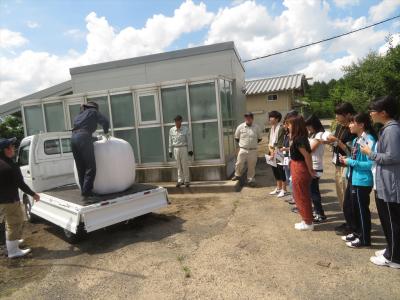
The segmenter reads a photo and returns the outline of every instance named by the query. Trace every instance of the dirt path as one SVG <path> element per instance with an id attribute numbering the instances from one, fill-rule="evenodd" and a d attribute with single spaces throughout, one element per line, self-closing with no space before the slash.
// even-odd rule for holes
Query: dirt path
<path id="1" fill-rule="evenodd" d="M 369 262 L 369 258 L 376 249 L 382 248 L 384 240 L 381 236 L 379 223 L 373 204 L 373 249 L 349 250 L 333 231 L 333 227 L 341 223 L 341 218 L 333 189 L 333 171 L 327 163 L 321 188 L 329 220 L 312 232 L 296 232 L 292 225 L 299 220 L 298 215 L 289 212 L 289 206 L 283 201 L 267 195 L 271 188 L 265 185 L 272 183 L 271 171 L 261 164 L 257 172 L 257 179 L 261 186 L 255 189 L 244 188 L 241 193 L 224 194 L 180 195 L 171 197 L 172 204 L 165 210 L 139 218 L 127 224 L 122 224 L 91 234 L 88 240 L 77 246 L 71 246 L 62 239 L 62 232 L 50 224 L 35 224 L 26 226 L 27 243 L 33 247 L 33 258 L 10 261 L 0 257 L 0 296 L 9 299 L 249 299 L 400 299 L 400 271 L 376 267 Z"/>

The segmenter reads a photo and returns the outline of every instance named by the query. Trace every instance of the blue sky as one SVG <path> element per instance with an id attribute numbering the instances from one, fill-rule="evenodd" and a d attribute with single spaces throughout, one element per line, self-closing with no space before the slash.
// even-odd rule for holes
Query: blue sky
<path id="1" fill-rule="evenodd" d="M 154 53 L 229 40 L 234 40 L 241 56 L 245 59 L 296 46 L 363 26 L 400 13 L 400 0 L 329 0 L 241 1 L 215 0 L 211 1 L 183 0 L 149 0 L 145 1 L 105 0 L 58 1 L 0 0 L 0 26 L 1 30 L 0 57 L 0 102 L 4 102 L 56 83 L 68 79 L 68 68 L 73 66 Z M 394 21 L 377 27 L 367 32 L 291 54 L 246 65 L 246 77 L 251 78 L 298 72 L 304 72 L 318 80 L 327 80 L 341 76 L 341 65 L 357 60 L 371 50 L 384 51 L 385 37 L 390 33 L 395 34 L 394 42 L 398 44 L 399 21 Z M 147 26 L 149 19 L 154 21 L 153 25 Z M 161 19 L 153 16 L 160 15 Z"/>

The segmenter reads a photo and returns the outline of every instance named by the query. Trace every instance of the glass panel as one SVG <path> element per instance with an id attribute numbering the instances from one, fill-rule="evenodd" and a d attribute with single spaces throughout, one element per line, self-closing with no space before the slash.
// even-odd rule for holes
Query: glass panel
<path id="1" fill-rule="evenodd" d="M 163 114 L 163 119 L 164 123 L 173 123 L 175 118 L 178 114 L 182 116 L 184 121 L 188 120 L 187 102 L 186 91 L 186 86 L 181 86 L 180 87 L 166 88 L 161 90 L 161 94 Z"/>
<path id="2" fill-rule="evenodd" d="M 46 126 L 47 132 L 56 132 L 65 131 L 65 127 L 64 112 L 63 105 L 60 101 L 60 103 L 54 103 L 44 104 L 44 109 L 46 122 Z"/>
<path id="3" fill-rule="evenodd" d="M 223 120 L 229 119 L 229 106 L 227 100 L 227 95 L 225 85 L 225 81 L 221 79 L 219 80 L 220 92 L 221 110 L 221 112 Z"/>
<path id="4" fill-rule="evenodd" d="M 161 127 L 155 127 L 151 128 L 139 128 L 139 140 L 141 155 L 141 163 L 158 162 L 164 162 L 164 152 L 162 144 L 162 138 Z"/>
<path id="5" fill-rule="evenodd" d="M 109 109 L 108 104 L 108 97 L 106 96 L 102 96 L 100 97 L 88 98 L 87 101 L 90 102 L 94 102 L 98 104 L 99 106 L 99 111 L 105 116 L 109 119 L 110 119 Z M 102 129 L 102 125 L 98 125 L 97 129 Z"/>
<path id="6" fill-rule="evenodd" d="M 206 84 L 191 85 L 189 86 L 191 117 L 192 120 L 195 121 L 211 119 L 217 119 L 217 111 L 215 93 L 215 83 L 204 83 Z"/>
<path id="7" fill-rule="evenodd" d="M 139 99 L 140 103 L 141 121 L 144 122 L 149 121 L 153 121 L 157 120 L 156 113 L 155 101 L 154 95 L 149 95 L 145 96 L 140 96 Z"/>
<path id="8" fill-rule="evenodd" d="M 28 136 L 36 134 L 41 132 L 45 132 L 44 123 L 41 105 L 36 105 L 34 106 L 28 106 L 24 108 L 24 111 L 26 126 Z"/>
<path id="9" fill-rule="evenodd" d="M 60 154 L 61 152 L 60 146 L 60 142 L 57 138 L 57 140 L 48 140 L 44 142 L 44 150 L 45 154 L 49 155 L 53 155 Z"/>
<path id="10" fill-rule="evenodd" d="M 65 139 L 61 139 L 62 151 L 64 154 L 69 153 L 73 152 L 72 151 L 71 144 L 71 139 L 67 138 Z"/>
<path id="11" fill-rule="evenodd" d="M 18 163 L 20 166 L 24 166 L 29 164 L 29 154 L 30 144 L 24 146 L 19 149 L 18 162 Z"/>
<path id="12" fill-rule="evenodd" d="M 234 145 L 234 134 L 233 121 L 223 121 L 224 142 L 224 149 L 225 157 L 227 158 L 234 153 L 235 150 Z"/>
<path id="13" fill-rule="evenodd" d="M 135 157 L 135 161 L 138 162 L 137 141 L 136 143 L 136 133 L 135 129 L 131 129 L 133 130 L 120 130 L 114 131 L 114 137 L 122 139 L 130 143 L 133 148 Z"/>
<path id="14" fill-rule="evenodd" d="M 74 125 L 74 121 L 76 117 L 80 112 L 80 110 L 81 104 L 76 104 L 72 105 L 69 105 L 70 123 L 71 121 L 71 129 L 73 129 Z"/>
<path id="15" fill-rule="evenodd" d="M 192 124 L 194 153 L 195 160 L 199 160 L 216 159 L 220 158 L 219 149 L 218 124 L 217 122 L 212 122 L 210 123 Z"/>
<path id="16" fill-rule="evenodd" d="M 134 110 L 133 103 L 132 94 L 121 94 L 119 95 L 111 95 L 110 98 L 112 115 L 113 123 L 114 128 L 123 127 L 135 127 Z"/>

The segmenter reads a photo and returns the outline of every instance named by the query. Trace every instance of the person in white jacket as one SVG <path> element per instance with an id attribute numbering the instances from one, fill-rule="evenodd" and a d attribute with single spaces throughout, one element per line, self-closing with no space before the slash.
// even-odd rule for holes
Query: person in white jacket
<path id="1" fill-rule="evenodd" d="M 183 126 L 182 123 L 183 118 L 179 115 L 177 115 L 174 120 L 175 120 L 175 126 L 170 129 L 169 134 L 169 155 L 171 159 L 174 155 L 176 162 L 178 177 L 177 187 L 184 185 L 188 188 L 190 185 L 190 177 L 188 161 L 188 155 L 193 157 L 193 150 L 192 141 L 189 128 L 187 126 Z"/>

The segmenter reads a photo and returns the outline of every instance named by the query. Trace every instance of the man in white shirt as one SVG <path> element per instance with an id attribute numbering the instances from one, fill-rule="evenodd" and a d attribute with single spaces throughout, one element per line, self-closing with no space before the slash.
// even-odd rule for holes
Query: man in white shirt
<path id="1" fill-rule="evenodd" d="M 193 156 L 193 150 L 192 141 L 189 129 L 187 126 L 182 126 L 182 116 L 178 115 L 174 118 L 175 122 L 175 126 L 170 129 L 169 134 L 169 155 L 171 159 L 174 156 L 177 165 L 178 179 L 176 186 L 179 187 L 182 185 L 189 187 L 190 185 L 190 176 L 188 162 L 188 155 Z"/>
<path id="2" fill-rule="evenodd" d="M 258 125 L 253 123 L 254 119 L 253 113 L 249 112 L 244 115 L 245 119 L 245 122 L 239 125 L 236 130 L 235 135 L 235 140 L 238 144 L 240 149 L 239 150 L 235 167 L 235 176 L 231 179 L 234 181 L 238 180 L 242 175 L 244 168 L 246 162 L 247 164 L 247 179 L 250 186 L 255 187 L 255 169 L 257 161 L 257 147 L 262 138 L 261 135 L 261 131 Z"/>

